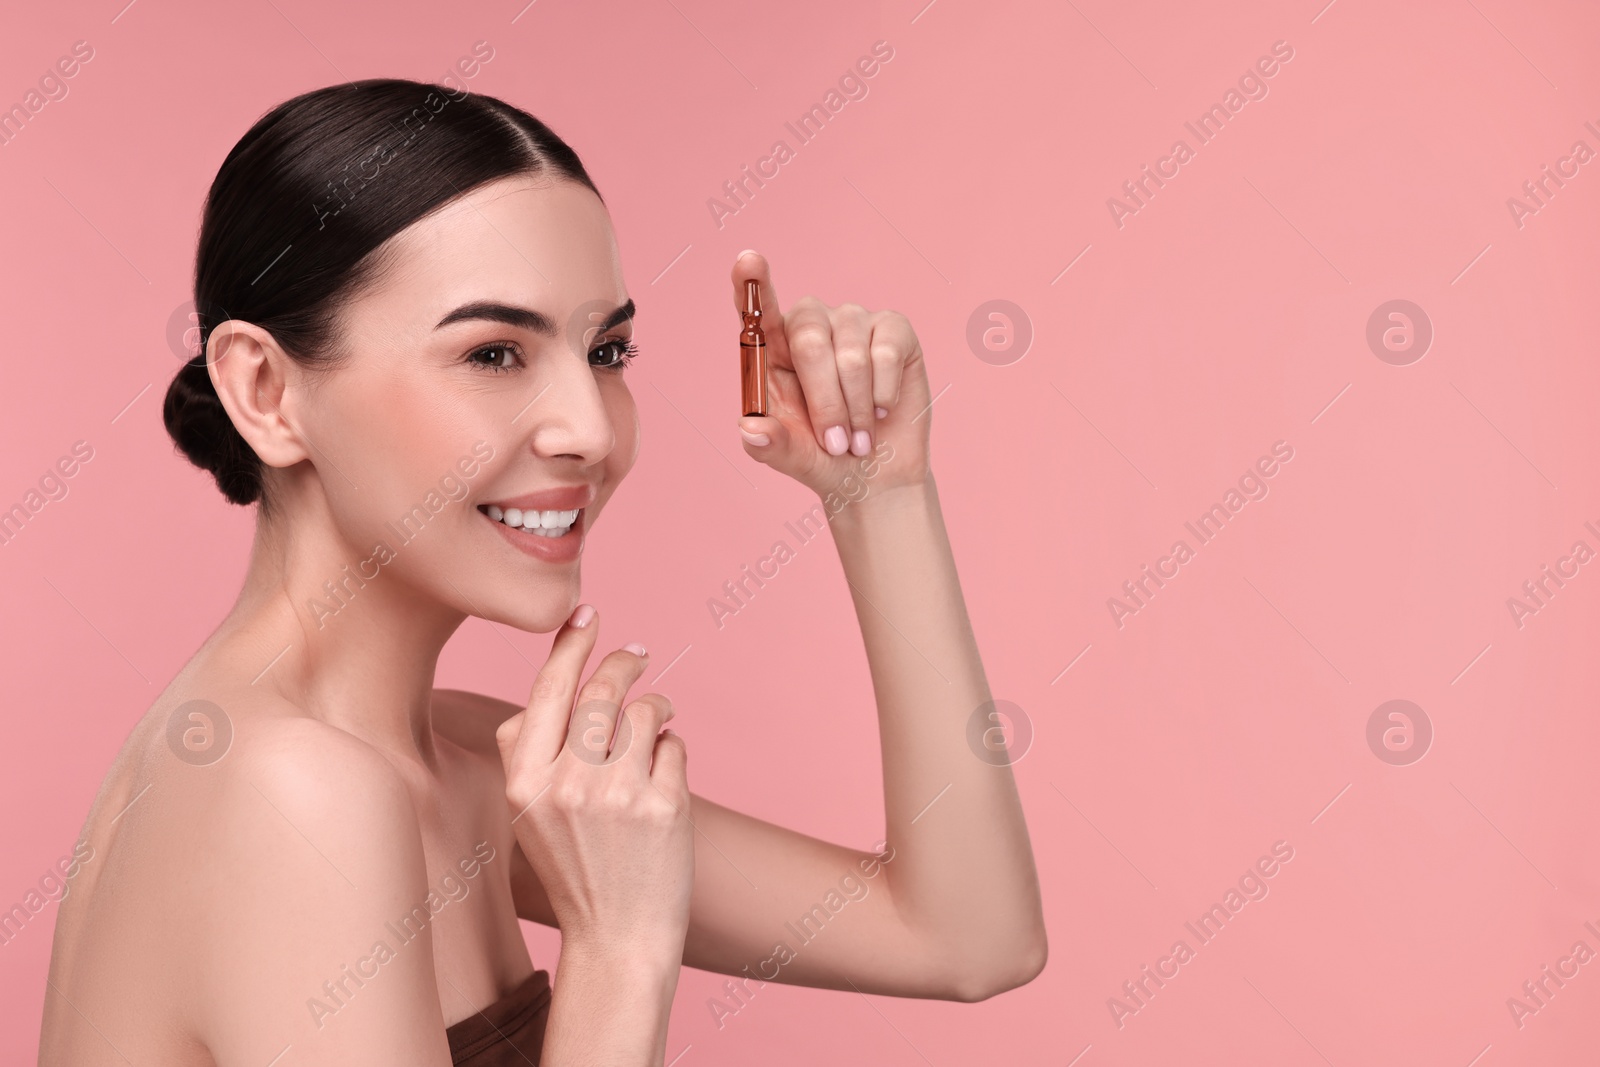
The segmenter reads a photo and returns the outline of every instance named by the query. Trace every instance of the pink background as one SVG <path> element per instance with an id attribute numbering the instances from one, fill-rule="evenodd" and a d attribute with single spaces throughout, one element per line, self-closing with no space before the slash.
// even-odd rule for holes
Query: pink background
<path id="1" fill-rule="evenodd" d="M 881 836 L 878 758 L 869 676 L 836 554 L 815 541 L 719 632 L 705 604 L 813 501 L 743 455 L 736 430 L 729 263 L 746 246 L 767 254 L 785 304 L 804 294 L 905 311 L 920 332 L 934 384 L 934 467 L 992 690 L 1027 714 L 1035 737 L 1016 768 L 1040 865 L 1051 939 L 1050 965 L 1032 984 L 976 1006 L 769 986 L 719 1030 L 707 1006 L 722 978 L 684 971 L 668 1045 L 678 1064 L 936 1063 L 1103 1064 L 1569 1064 L 1600 1040 L 1600 962 L 1591 962 L 1519 1029 L 1505 1002 L 1600 923 L 1600 868 L 1593 834 L 1600 564 L 1590 563 L 1519 629 L 1505 602 L 1599 524 L 1594 313 L 1600 162 L 1591 162 L 1519 228 L 1506 202 L 1600 123 L 1596 9 L 1579 1 L 1122 3 L 823 2 L 780 8 L 712 0 L 602 4 L 244 3 L 31 4 L 0 36 L 0 104 L 19 99 L 80 38 L 96 55 L 0 154 L 5 233 L 0 507 L 10 507 L 80 438 L 95 456 L 0 554 L 6 735 L 0 754 L 0 902 L 9 907 L 72 845 L 96 787 L 131 725 L 233 603 L 254 521 L 175 455 L 158 418 L 161 394 L 178 364 L 165 338 L 170 314 L 186 300 L 201 198 L 226 151 L 260 114 L 288 96 L 349 77 L 437 78 L 482 39 L 496 56 L 468 86 L 526 107 L 574 144 L 609 200 L 645 351 L 630 375 L 645 431 L 641 461 L 590 540 L 585 597 L 607 614 L 606 640 L 647 643 L 691 750 L 691 786 L 714 799 L 859 848 Z M 1281 439 L 1295 454 L 1231 523 L 1119 630 L 1105 603 Z M 1155 960 L 1277 840 L 1295 849 L 1268 887 L 1119 1029 L 1106 1002 Z M 1171 143 L 1280 39 L 1295 57 L 1139 211 L 1116 226 L 1106 201 Z M 438 682 L 521 700 L 549 639 L 469 622 L 447 650 Z M 0 1061 L 34 1057 L 54 906 L 0 950 Z M 1420 761 L 1391 766 L 1367 746 L 1368 716 L 1395 697 L 1417 702 L 1435 733 Z M 1364 338 L 1374 308 L 1413 300 L 1433 323 L 1432 347 L 1408 367 L 1381 362 Z M 969 316 L 995 298 L 1024 309 L 1032 348 L 1007 366 L 981 361 L 966 343 Z M 881 39 L 895 54 L 810 145 L 785 128 Z M 782 137 L 796 157 L 719 229 L 706 202 Z M 556 935 L 528 928 L 536 963 L 553 963 Z"/>

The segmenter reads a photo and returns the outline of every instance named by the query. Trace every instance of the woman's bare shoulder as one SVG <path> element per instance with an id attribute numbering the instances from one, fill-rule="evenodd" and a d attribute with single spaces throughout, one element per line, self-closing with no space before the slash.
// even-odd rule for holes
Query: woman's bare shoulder
<path id="1" fill-rule="evenodd" d="M 220 771 L 212 785 L 212 800 L 229 823 L 231 840 L 239 843 L 242 827 L 253 826 L 260 837 L 249 847 L 280 852 L 274 861 L 338 869 L 339 880 L 359 883 L 338 857 L 358 866 L 371 857 L 399 854 L 417 861 L 389 873 L 408 873 L 425 880 L 417 812 L 403 774 L 376 748 L 352 734 L 314 718 L 277 697 L 267 697 L 234 717 L 231 750 L 207 770 Z"/>
<path id="2" fill-rule="evenodd" d="M 242 828 L 257 825 L 257 815 L 276 813 L 278 825 L 325 826 L 342 837 L 339 827 L 350 827 L 354 833 L 378 833 L 387 838 L 414 836 L 420 831 L 403 776 L 379 750 L 357 737 L 319 720 L 277 693 L 243 688 L 213 692 L 210 699 L 164 697 L 143 717 L 112 774 L 134 790 L 148 787 L 152 801 L 170 798 L 152 809 L 176 803 L 192 814 L 178 830 L 190 840 L 203 837 L 222 847 L 237 839 Z M 276 848 L 282 844 L 268 829 L 271 819 L 258 826 L 264 836 L 252 846 Z M 290 863 L 306 857 L 287 849 L 281 859 Z M 152 820 L 143 829 L 159 832 L 165 820 Z"/>
<path id="3" fill-rule="evenodd" d="M 464 690 L 435 688 L 433 692 L 433 723 L 435 731 L 468 751 L 491 757 L 498 763 L 499 755 L 495 734 L 501 723 L 525 709 L 520 705 L 495 697 Z"/>
<path id="4" fill-rule="evenodd" d="M 211 788 L 214 808 L 206 891 L 218 906 L 197 909 L 198 942 L 209 946 L 200 964 L 213 989 L 197 1028 L 208 1045 L 232 1053 L 225 1062 L 248 1062 L 251 1054 L 275 1041 L 326 1054 L 327 1063 L 373 1058 L 373 1062 L 394 1062 L 429 1047 L 436 1062 L 444 1062 L 443 1023 L 429 952 L 394 950 L 398 958 L 381 968 L 387 976 L 360 989 L 357 1011 L 338 1010 L 338 1026 L 326 1025 L 329 1012 L 343 1001 L 326 997 L 324 981 L 338 982 L 387 929 L 428 894 L 426 857 L 415 801 L 403 775 L 381 752 L 350 734 L 305 715 L 264 710 L 240 716 L 231 751 L 211 769 L 223 771 Z"/>
<path id="5" fill-rule="evenodd" d="M 218 1063 L 256 1062 L 265 1047 L 321 1050 L 304 1063 L 348 1062 L 391 1051 L 393 1063 L 435 1044 L 430 1062 L 447 1062 L 438 994 L 427 952 L 412 950 L 382 970 L 391 976 L 361 992 L 364 1010 L 340 1014 L 339 1027 L 323 1027 L 307 1005 L 387 928 L 429 893 L 426 858 L 416 803 L 404 776 L 378 749 L 268 692 L 235 692 L 212 685 L 206 698 L 164 695 L 133 730 L 86 827 L 96 852 L 58 921 L 55 978 L 77 1002 L 117 983 L 140 983 L 141 1011 L 179 1002 L 167 1024 L 209 1047 Z M 152 937 L 165 939 L 165 966 L 126 966 L 147 951 Z"/>

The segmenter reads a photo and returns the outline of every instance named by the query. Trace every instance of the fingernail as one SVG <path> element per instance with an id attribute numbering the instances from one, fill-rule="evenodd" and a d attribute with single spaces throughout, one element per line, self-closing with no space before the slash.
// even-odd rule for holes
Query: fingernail
<path id="1" fill-rule="evenodd" d="M 741 428 L 740 432 L 746 442 L 752 445 L 759 446 L 764 446 L 770 444 L 770 438 L 768 434 L 764 433 L 753 434 Z"/>
<path id="2" fill-rule="evenodd" d="M 648 655 L 647 650 L 641 644 L 634 642 L 622 646 L 624 650 L 634 653 L 642 658 Z"/>
<path id="3" fill-rule="evenodd" d="M 851 451 L 853 455 L 863 456 L 871 449 L 870 435 L 864 430 L 857 430 L 852 434 L 851 443 Z"/>
<path id="4" fill-rule="evenodd" d="M 757 254 L 754 249 L 745 249 L 739 253 L 735 260 L 740 259 L 747 255 Z"/>
<path id="5" fill-rule="evenodd" d="M 595 610 L 593 606 L 588 604 L 580 604 L 569 619 L 570 625 L 575 628 L 583 628 L 591 622 L 595 615 Z"/>
<path id="6" fill-rule="evenodd" d="M 880 419 L 888 417 L 889 412 L 884 408 L 880 406 L 875 408 L 875 416 Z"/>
<path id="7" fill-rule="evenodd" d="M 837 456 L 846 452 L 848 448 L 848 440 L 844 428 L 838 425 L 829 428 L 825 433 L 824 438 L 825 447 L 829 454 Z"/>

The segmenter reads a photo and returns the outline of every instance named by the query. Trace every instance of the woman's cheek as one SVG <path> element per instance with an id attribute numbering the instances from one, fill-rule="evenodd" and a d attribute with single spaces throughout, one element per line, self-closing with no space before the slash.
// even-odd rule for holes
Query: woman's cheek
<path id="1" fill-rule="evenodd" d="M 625 476 L 635 463 L 639 451 L 641 434 L 636 405 L 630 393 L 624 387 L 618 410 L 613 418 L 613 425 L 616 429 L 617 439 L 613 454 L 617 461 L 614 467 L 613 479 L 617 480 Z"/>

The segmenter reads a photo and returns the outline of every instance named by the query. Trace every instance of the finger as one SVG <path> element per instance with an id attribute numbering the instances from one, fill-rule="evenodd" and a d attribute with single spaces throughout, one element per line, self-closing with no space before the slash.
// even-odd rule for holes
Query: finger
<path id="1" fill-rule="evenodd" d="M 903 370 L 912 353 L 917 351 L 919 342 L 908 319 L 898 312 L 884 312 L 879 314 L 873 326 L 870 347 L 870 358 L 872 366 L 872 401 L 877 408 L 892 410 L 899 399 Z"/>
<path id="2" fill-rule="evenodd" d="M 807 297 L 798 302 L 790 311 L 786 321 L 786 340 L 815 437 L 821 447 L 831 455 L 843 455 L 849 448 L 849 417 L 838 373 L 832 322 L 827 307 L 813 297 Z"/>
<path id="3" fill-rule="evenodd" d="M 642 646 L 634 645 L 608 653 L 581 689 L 567 731 L 566 750 L 584 762 L 594 765 L 605 763 L 613 752 L 620 753 L 631 743 L 631 729 L 619 714 L 626 695 L 648 662 Z"/>
<path id="4" fill-rule="evenodd" d="M 633 738 L 655 738 L 664 724 L 672 718 L 675 713 L 670 700 L 662 694 L 651 692 L 644 695 L 628 704 L 624 709 L 624 714 L 630 720 L 626 727 L 619 726 L 619 730 L 629 729 Z M 619 747 L 612 754 L 611 761 L 625 763 L 648 775 L 652 746 L 643 744 L 634 744 L 625 752 Z"/>
<path id="5" fill-rule="evenodd" d="M 737 422 L 747 454 L 773 464 L 784 470 L 789 469 L 788 457 L 795 448 L 795 442 L 785 421 L 773 415 L 763 416 L 741 416 Z"/>
<path id="6" fill-rule="evenodd" d="M 687 813 L 690 802 L 690 796 L 686 776 L 686 746 L 681 737 L 668 728 L 658 735 L 653 749 L 650 776 L 652 783 L 683 812 Z"/>
<path id="7" fill-rule="evenodd" d="M 864 456 L 871 450 L 874 422 L 873 381 L 874 367 L 870 356 L 873 328 L 872 316 L 859 304 L 844 304 L 832 310 L 833 348 L 837 374 L 846 411 L 849 452 L 857 456 Z"/>
<path id="8" fill-rule="evenodd" d="M 531 765 L 547 765 L 559 755 L 582 670 L 596 642 L 599 628 L 598 614 L 591 605 L 579 606 L 556 634 L 548 658 L 535 677 L 525 710 L 502 724 L 496 735 L 509 780 L 521 769 Z"/>

